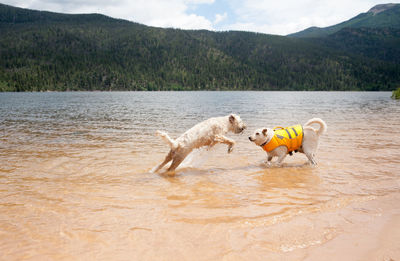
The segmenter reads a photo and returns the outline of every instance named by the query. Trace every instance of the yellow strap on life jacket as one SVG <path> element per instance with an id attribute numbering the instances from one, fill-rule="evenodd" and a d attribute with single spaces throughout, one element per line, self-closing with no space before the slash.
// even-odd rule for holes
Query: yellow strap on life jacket
<path id="1" fill-rule="evenodd" d="M 303 127 L 300 125 L 295 125 L 285 128 L 279 127 L 275 127 L 274 130 L 274 135 L 270 142 L 269 142 L 261 147 L 266 151 L 269 152 L 280 146 L 286 146 L 287 148 L 287 152 L 289 153 L 293 151 L 297 150 L 301 147 L 303 138 Z"/>

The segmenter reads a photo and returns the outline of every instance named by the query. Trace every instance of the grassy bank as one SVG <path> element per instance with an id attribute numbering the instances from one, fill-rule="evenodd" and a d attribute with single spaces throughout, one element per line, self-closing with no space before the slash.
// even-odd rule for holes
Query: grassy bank
<path id="1" fill-rule="evenodd" d="M 400 86 L 398 89 L 393 91 L 392 98 L 395 99 L 400 99 Z"/>

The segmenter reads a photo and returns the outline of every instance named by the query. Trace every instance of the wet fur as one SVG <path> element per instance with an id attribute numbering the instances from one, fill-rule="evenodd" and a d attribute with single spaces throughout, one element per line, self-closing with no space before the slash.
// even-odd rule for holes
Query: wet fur
<path id="1" fill-rule="evenodd" d="M 162 163 L 155 168 L 154 172 L 158 171 L 171 161 L 173 161 L 167 171 L 172 171 L 176 169 L 192 150 L 206 146 L 211 147 L 219 143 L 228 144 L 228 153 L 232 152 L 235 141 L 223 135 L 229 132 L 237 133 L 241 133 L 246 127 L 238 115 L 232 114 L 224 117 L 214 117 L 199 123 L 181 135 L 181 136 L 174 140 L 165 132 L 157 130 L 156 135 L 160 136 L 170 147 L 170 151 Z"/>

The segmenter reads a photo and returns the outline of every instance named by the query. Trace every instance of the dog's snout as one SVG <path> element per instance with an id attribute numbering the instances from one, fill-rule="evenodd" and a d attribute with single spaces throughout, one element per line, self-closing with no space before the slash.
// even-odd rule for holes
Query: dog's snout
<path id="1" fill-rule="evenodd" d="M 252 141 L 251 137 L 248 137 L 250 141 Z"/>

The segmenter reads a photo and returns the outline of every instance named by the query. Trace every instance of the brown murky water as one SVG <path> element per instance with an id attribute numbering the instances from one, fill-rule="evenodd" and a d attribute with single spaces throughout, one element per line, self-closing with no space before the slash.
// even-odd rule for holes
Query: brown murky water
<path id="1" fill-rule="evenodd" d="M 391 93 L 271 92 L 192 92 L 166 93 L 28 93 L 20 94 L 0 93 L 0 260 L 306 260 L 328 260 L 332 254 L 323 247 L 334 242 L 355 225 L 366 226 L 376 218 L 384 216 L 387 209 L 400 217 L 400 102 L 389 99 Z M 231 112 L 239 113 L 248 126 L 248 131 L 243 135 L 228 135 L 238 142 L 233 154 L 226 154 L 226 146 L 220 145 L 210 151 L 196 151 L 184 163 L 173 177 L 149 173 L 164 157 L 169 148 L 153 133 L 158 129 L 165 130 L 175 137 L 201 120 L 214 116 L 226 115 Z M 305 164 L 307 158 L 301 154 L 287 158 L 282 168 L 264 166 L 265 153 L 248 141 L 247 136 L 257 127 L 304 123 L 311 117 L 320 117 L 328 123 L 328 133 L 322 137 L 317 157 L 318 167 L 313 168 Z M 386 207 L 377 203 L 368 207 L 356 207 L 385 199 Z"/>

